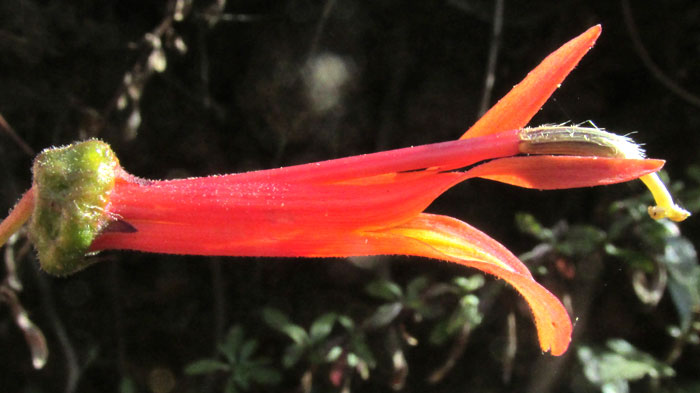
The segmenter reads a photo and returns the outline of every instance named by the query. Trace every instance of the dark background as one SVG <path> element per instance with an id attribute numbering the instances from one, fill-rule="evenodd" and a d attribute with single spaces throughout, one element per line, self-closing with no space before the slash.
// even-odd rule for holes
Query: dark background
<path id="1" fill-rule="evenodd" d="M 476 121 L 483 97 L 496 3 L 479 0 L 358 1 L 354 0 L 230 1 L 223 3 L 196 1 L 175 21 L 172 1 L 111 1 L 3 0 L 0 4 L 0 111 L 26 147 L 8 133 L 0 134 L 0 209 L 8 210 L 31 183 L 32 155 L 44 148 L 94 136 L 112 144 L 125 170 L 145 178 L 171 178 L 262 169 L 454 139 Z M 34 372 L 24 340 L 5 307 L 0 308 L 0 379 L 4 391 L 49 392 L 70 390 L 66 380 L 77 381 L 77 392 L 117 391 L 125 377 L 133 381 L 138 391 L 155 391 L 148 379 L 159 369 L 177 381 L 172 391 L 220 391 L 222 386 L 216 378 L 205 381 L 183 375 L 184 365 L 210 355 L 227 328 L 237 322 L 262 342 L 262 350 L 274 360 L 288 341 L 261 323 L 260 308 L 277 306 L 303 327 L 326 310 L 352 313 L 372 302 L 361 290 L 374 276 L 388 276 L 402 284 L 421 274 L 439 281 L 474 272 L 417 258 L 380 258 L 371 270 L 342 260 L 323 260 L 181 257 L 105 251 L 102 262 L 69 278 L 55 279 L 37 271 L 33 253 L 21 255 L 22 303 L 47 336 L 52 354 L 44 370 Z M 603 36 L 530 124 L 594 121 L 596 125 L 621 134 L 632 132 L 651 157 L 665 159 L 671 179 L 685 180 L 687 167 L 700 162 L 700 4 L 695 0 L 653 1 L 564 1 L 505 1 L 490 106 L 550 52 L 594 24 L 603 24 Z M 509 290 L 490 309 L 451 374 L 433 386 L 425 378 L 450 348 L 421 345 L 406 351 L 410 371 L 403 391 L 586 391 L 573 351 L 558 359 L 540 353 L 528 311 Z M 518 255 L 537 244 L 513 225 L 516 212 L 528 211 L 549 227 L 562 219 L 574 224 L 600 222 L 600 211 L 613 201 L 641 192 L 638 183 L 592 189 L 540 192 L 475 180 L 447 192 L 427 210 L 463 219 L 494 237 Z M 629 276 L 618 260 L 604 266 L 597 291 L 595 305 L 590 313 L 595 319 L 574 343 L 602 344 L 609 337 L 622 337 L 661 359 L 672 342 L 663 329 L 677 317 L 667 298 L 653 309 L 640 305 L 630 288 Z M 504 381 L 497 348 L 503 340 L 506 313 L 517 310 L 519 339 L 512 377 Z M 391 358 L 376 345 L 378 365 L 368 381 L 352 379 L 353 391 L 390 391 Z M 697 379 L 699 352 L 691 345 L 675 366 L 679 385 Z M 282 384 L 269 390 L 298 391 L 302 366 L 286 371 Z M 314 70 L 323 65 L 335 71 L 337 85 L 314 87 Z M 698 223 L 692 218 L 681 227 L 697 246 Z M 162 54 L 143 38 L 150 32 L 161 39 Z M 163 56 L 164 72 L 154 72 L 151 56 Z M 134 94 L 120 107 L 120 97 L 130 90 Z"/>

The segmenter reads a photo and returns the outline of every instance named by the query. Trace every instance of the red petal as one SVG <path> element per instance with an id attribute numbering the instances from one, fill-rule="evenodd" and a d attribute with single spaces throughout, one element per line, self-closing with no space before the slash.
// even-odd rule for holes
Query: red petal
<path id="1" fill-rule="evenodd" d="M 466 172 L 469 177 L 480 177 L 526 188 L 545 189 L 560 189 L 604 185 L 630 181 L 646 174 L 658 171 L 663 165 L 665 161 L 652 159 L 633 159 L 569 156 L 529 156 L 525 157 L 511 157 L 494 160 L 478 166 Z"/>
<path id="2" fill-rule="evenodd" d="M 517 85 L 470 128 L 460 139 L 468 138 L 522 128 L 526 125 L 580 60 L 593 45 L 601 32 L 601 26 L 597 25 L 590 28 L 584 33 L 565 44 L 546 58 Z"/>
<path id="3" fill-rule="evenodd" d="M 503 246 L 483 233 L 465 223 L 450 217 L 428 214 L 421 214 L 412 220 L 397 227 L 369 234 L 368 251 L 373 254 L 399 254 L 421 256 L 449 261 L 478 269 L 501 278 L 510 284 L 525 298 L 533 313 L 542 351 L 551 351 L 552 355 L 560 355 L 565 352 L 571 339 L 572 326 L 568 313 L 557 298 L 534 280 L 527 268 L 511 253 Z"/>
<path id="4" fill-rule="evenodd" d="M 275 183 L 335 183 L 356 180 L 391 173 L 413 171 L 428 168 L 446 170 L 465 167 L 487 159 L 509 156 L 518 154 L 519 137 L 518 130 L 508 133 L 507 132 L 466 140 L 450 141 L 367 154 L 268 170 L 263 170 L 237 174 L 210 177 L 195 180 L 215 184 L 238 184 L 244 182 Z M 192 179 L 184 179 L 179 182 L 188 182 Z"/>

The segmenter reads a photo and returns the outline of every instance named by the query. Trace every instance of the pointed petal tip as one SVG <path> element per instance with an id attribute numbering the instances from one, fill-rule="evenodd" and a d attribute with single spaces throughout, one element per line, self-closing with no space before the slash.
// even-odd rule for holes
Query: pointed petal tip
<path id="1" fill-rule="evenodd" d="M 468 130 L 462 135 L 460 139 L 503 132 L 524 127 L 539 110 L 546 101 L 594 44 L 602 31 L 601 25 L 595 25 L 576 37 L 567 42 L 549 55 L 537 66 L 518 84 L 498 102 Z"/>
<path id="2" fill-rule="evenodd" d="M 573 40 L 581 39 L 589 42 L 589 48 L 593 46 L 602 33 L 602 24 L 598 24 L 593 26 L 588 29 L 578 37 Z"/>
<path id="3" fill-rule="evenodd" d="M 590 34 L 595 36 L 595 38 L 598 38 L 602 32 L 602 25 L 600 24 L 598 24 L 591 27 L 582 34 Z"/>

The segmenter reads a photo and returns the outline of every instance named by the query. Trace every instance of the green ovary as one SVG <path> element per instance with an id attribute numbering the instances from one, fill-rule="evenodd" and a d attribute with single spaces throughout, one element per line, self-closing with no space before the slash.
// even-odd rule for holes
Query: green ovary
<path id="1" fill-rule="evenodd" d="M 115 183 L 115 171 L 120 163 L 107 143 L 96 140 L 90 140 L 63 147 L 47 149 L 36 157 L 33 168 L 36 197 L 34 212 L 31 219 L 29 232 L 37 250 L 41 266 L 46 272 L 57 275 L 68 275 L 86 267 L 90 263 L 84 258 L 89 249 L 91 243 L 109 221 L 109 216 L 103 212 Z"/>

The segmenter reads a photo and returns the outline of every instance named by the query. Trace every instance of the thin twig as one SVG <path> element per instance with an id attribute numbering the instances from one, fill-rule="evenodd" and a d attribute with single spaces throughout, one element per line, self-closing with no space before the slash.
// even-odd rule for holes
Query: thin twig
<path id="1" fill-rule="evenodd" d="M 315 30 L 311 43 L 308 56 L 309 59 L 313 57 L 317 53 L 319 42 L 331 13 L 336 3 L 336 0 L 327 0 L 324 5 L 323 11 Z"/>
<path id="2" fill-rule="evenodd" d="M 18 237 L 18 233 L 16 233 L 10 237 L 6 243 L 4 257 L 6 277 L 5 277 L 4 281 L 10 289 L 16 292 L 22 292 L 23 286 L 17 274 L 16 260 L 14 251 L 15 249 L 14 245 Z"/>
<path id="3" fill-rule="evenodd" d="M 16 325 L 23 333 L 30 350 L 32 359 L 32 363 L 35 369 L 42 369 L 48 358 L 48 348 L 45 337 L 41 329 L 34 324 L 29 318 L 28 314 L 21 303 L 15 291 L 9 285 L 5 280 L 0 286 L 0 303 L 6 303 L 9 307 Z"/>
<path id="4" fill-rule="evenodd" d="M 0 113 L 0 129 L 4 132 L 29 156 L 33 157 L 35 154 L 34 150 L 23 140 L 9 124 Z"/>
<path id="5" fill-rule="evenodd" d="M 48 359 L 49 353 L 47 343 L 44 335 L 40 328 L 31 321 L 27 312 L 21 303 L 17 294 L 22 290 L 22 285 L 17 275 L 16 268 L 16 262 L 14 250 L 14 244 L 18 236 L 12 236 L 8 242 L 5 252 L 6 277 L 0 285 L 0 303 L 6 303 L 9 307 L 16 325 L 24 333 L 25 339 L 30 350 L 32 359 L 32 363 L 35 369 L 39 369 L 43 368 Z M 26 253 L 21 249 L 19 254 L 21 256 Z"/>
<path id="6" fill-rule="evenodd" d="M 515 317 L 515 313 L 511 310 L 508 314 L 507 321 L 507 336 L 508 338 L 506 347 L 503 356 L 503 361 L 502 380 L 507 386 L 510 382 L 512 377 L 514 361 L 517 350 L 517 322 Z"/>
<path id="7" fill-rule="evenodd" d="M 464 352 L 473 326 L 469 323 L 465 323 L 462 327 L 456 339 L 452 345 L 448 356 L 444 363 L 430 374 L 428 380 L 431 384 L 435 384 L 441 381 L 453 368 L 456 364 L 457 360 L 460 359 Z"/>
<path id="8" fill-rule="evenodd" d="M 693 328 L 693 326 L 698 319 L 698 316 L 696 315 L 687 326 L 683 328 L 681 332 L 675 339 L 667 355 L 664 359 L 665 363 L 672 366 L 675 362 L 676 363 L 683 353 L 683 351 L 689 340 L 691 336 L 696 333 L 696 329 Z"/>
<path id="9" fill-rule="evenodd" d="M 192 9 L 189 2 L 181 0 L 170 0 L 167 5 L 167 12 L 164 18 L 152 31 L 145 33 L 140 47 L 141 53 L 131 69 L 124 74 L 122 81 L 111 100 L 103 110 L 101 114 L 103 119 L 109 118 L 114 111 L 124 109 L 129 99 L 133 113 L 138 113 L 141 96 L 146 83 L 155 73 L 165 69 L 157 69 L 152 60 L 154 57 L 163 56 L 163 44 L 164 38 L 174 35 L 173 25 L 187 17 Z M 136 135 L 127 136 L 128 139 Z"/>
<path id="10" fill-rule="evenodd" d="M 32 269 L 36 272 L 36 277 L 39 287 L 43 307 L 46 315 L 51 323 L 56 336 L 64 354 L 65 361 L 64 361 L 66 373 L 66 382 L 64 390 L 65 393 L 72 393 L 76 391 L 77 385 L 82 371 L 77 358 L 76 352 L 63 324 L 56 310 L 53 300 L 54 297 L 51 291 L 50 285 L 47 278 L 36 269 Z"/>
<path id="11" fill-rule="evenodd" d="M 644 46 L 642 42 L 632 14 L 628 0 L 621 0 L 622 9 L 626 27 L 633 43 L 636 51 L 642 62 L 648 69 L 654 78 L 670 91 L 688 103 L 695 106 L 700 107 L 700 98 L 692 93 L 686 90 L 675 82 L 661 70 L 652 59 L 649 53 Z"/>
<path id="12" fill-rule="evenodd" d="M 121 277 L 121 265 L 117 263 L 110 263 L 108 282 L 111 296 L 112 310 L 114 317 L 113 329 L 115 337 L 118 366 L 119 371 L 122 376 L 128 375 L 128 365 L 126 353 L 126 348 L 124 322 L 124 313 L 121 295 L 122 282 Z"/>
<path id="13" fill-rule="evenodd" d="M 504 4 L 504 0 L 496 0 L 493 17 L 493 22 L 486 73 L 486 77 L 484 83 L 484 88 L 480 104 L 478 115 L 479 118 L 485 113 L 490 106 L 491 97 L 495 80 L 495 73 L 497 62 L 503 25 Z"/>

